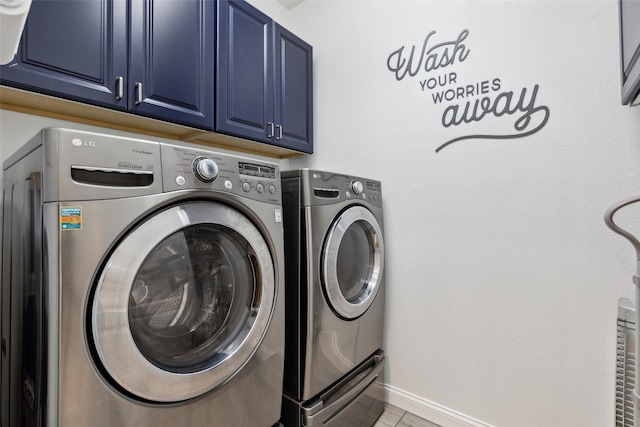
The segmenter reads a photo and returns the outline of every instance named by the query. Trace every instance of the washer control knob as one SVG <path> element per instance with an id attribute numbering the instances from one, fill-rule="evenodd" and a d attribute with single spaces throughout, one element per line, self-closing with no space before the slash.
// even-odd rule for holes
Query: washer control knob
<path id="1" fill-rule="evenodd" d="M 275 194 L 277 190 L 275 186 L 274 185 L 270 185 L 269 187 L 269 191 L 271 194 Z"/>
<path id="2" fill-rule="evenodd" d="M 364 189 L 363 184 L 359 181 L 355 180 L 351 182 L 351 188 L 354 194 L 357 195 L 361 194 Z"/>
<path id="3" fill-rule="evenodd" d="M 199 180 L 203 182 L 208 183 L 213 182 L 217 178 L 218 174 L 218 167 L 216 163 L 212 159 L 204 157 L 196 157 L 193 161 L 192 166 L 195 177 Z"/>
<path id="4" fill-rule="evenodd" d="M 262 193 L 264 191 L 264 187 L 263 184 L 259 183 L 256 186 L 256 190 L 260 193 Z"/>
<path id="5" fill-rule="evenodd" d="M 244 182 L 242 185 L 242 187 L 245 192 L 249 192 L 251 190 L 251 186 L 248 182 Z"/>

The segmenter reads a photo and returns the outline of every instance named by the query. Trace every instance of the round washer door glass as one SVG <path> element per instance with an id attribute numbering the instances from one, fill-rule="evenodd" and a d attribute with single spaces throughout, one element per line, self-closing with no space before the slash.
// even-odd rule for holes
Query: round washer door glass
<path id="1" fill-rule="evenodd" d="M 192 202 L 170 208 L 155 215 L 135 229 L 120 243 L 107 262 L 97 285 L 92 307 L 91 328 L 96 351 L 103 366 L 120 387 L 142 399 L 159 402 L 176 402 L 196 397 L 228 381 L 246 362 L 257 348 L 267 330 L 275 297 L 274 269 L 268 246 L 257 228 L 241 213 L 229 207 L 213 202 Z"/>
<path id="2" fill-rule="evenodd" d="M 372 213 L 364 207 L 358 206 L 353 206 L 342 213 L 331 225 L 323 250 L 323 281 L 326 294 L 331 305 L 338 315 L 347 319 L 354 319 L 362 315 L 372 304 L 378 292 L 382 278 L 384 258 L 384 245 L 381 227 Z"/>

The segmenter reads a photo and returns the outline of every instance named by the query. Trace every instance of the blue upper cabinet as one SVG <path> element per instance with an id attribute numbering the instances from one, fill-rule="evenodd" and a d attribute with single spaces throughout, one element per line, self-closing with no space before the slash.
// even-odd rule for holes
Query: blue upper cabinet
<path id="1" fill-rule="evenodd" d="M 243 0 L 33 0 L 17 55 L 11 63 L 0 67 L 0 81 L 3 85 L 125 112 L 268 144 L 274 148 L 313 153 L 313 134 L 312 47 Z"/>
<path id="2" fill-rule="evenodd" d="M 275 118 L 276 128 L 275 137 L 279 145 L 296 150 L 309 153 L 313 153 L 313 130 L 312 47 L 285 29 L 276 24 L 274 28 L 275 52 Z"/>
<path id="3" fill-rule="evenodd" d="M 270 18 L 244 1 L 218 1 L 216 76 L 216 118 L 215 129 L 220 132 L 263 142 L 271 142 L 275 126 L 273 122 L 273 43 L 271 42 L 273 22 Z"/>
<path id="4" fill-rule="evenodd" d="M 216 74 L 216 114 L 215 131 L 222 133 L 267 143 L 307 153 L 313 153 L 312 86 L 312 47 L 277 24 L 269 17 L 242 0 L 219 0 L 218 5 Z"/>
<path id="5" fill-rule="evenodd" d="M 18 51 L 12 63 L 0 67 L 0 80 L 2 84 L 82 101 L 89 100 L 95 104 L 125 110 L 127 106 L 126 100 L 118 96 L 118 92 L 125 89 L 115 83 L 121 79 L 124 84 L 127 80 L 127 4 L 125 0 L 67 1 L 33 0 Z"/>
<path id="6" fill-rule="evenodd" d="M 135 113 L 201 128 L 212 129 L 214 101 L 213 97 L 214 69 L 215 3 L 211 0 L 131 0 L 130 54 L 129 63 L 130 76 L 128 84 L 128 108 Z"/>
<path id="7" fill-rule="evenodd" d="M 215 13 L 213 0 L 184 0 L 180 1 L 158 0 L 96 0 L 88 1 L 66 0 L 33 0 L 18 53 L 13 62 L 0 68 L 0 80 L 2 84 L 110 108 L 120 109 L 163 120 L 209 130 L 213 127 L 213 97 Z"/>

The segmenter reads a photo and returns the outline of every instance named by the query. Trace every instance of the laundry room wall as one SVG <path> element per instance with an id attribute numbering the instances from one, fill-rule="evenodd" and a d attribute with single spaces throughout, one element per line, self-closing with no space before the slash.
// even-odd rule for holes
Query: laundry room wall
<path id="1" fill-rule="evenodd" d="M 313 0 L 301 1 L 249 0 L 253 4 L 314 46 L 315 154 L 280 162 L 284 168 L 307 166 L 382 180 L 385 212 L 387 307 L 385 338 L 388 358 L 386 386 L 390 402 L 447 426 L 598 427 L 613 425 L 616 302 L 619 297 L 633 298 L 632 276 L 637 270 L 631 245 L 604 227 L 603 214 L 612 203 L 640 193 L 640 110 L 619 105 L 619 69 L 616 0 L 547 1 Z M 43 126 L 85 126 L 0 109 L 0 156 L 3 160 Z M 621 223 L 640 229 L 640 210 L 631 213 L 620 212 Z M 414 56 L 409 69 L 409 55 L 415 45 Z"/>
<path id="2" fill-rule="evenodd" d="M 253 4 L 271 14 L 281 11 L 281 21 L 314 46 L 315 154 L 287 161 L 289 167 L 312 167 L 382 180 L 385 214 L 387 306 L 386 329 L 388 401 L 446 426 L 599 427 L 613 425 L 617 299 L 634 295 L 635 255 L 629 243 L 606 228 L 602 217 L 610 204 L 640 193 L 640 109 L 620 106 L 617 1 L 357 1 L 307 0 L 288 10 L 274 0 L 252 0 Z M 619 212 L 619 223 L 640 230 L 640 210 Z"/>

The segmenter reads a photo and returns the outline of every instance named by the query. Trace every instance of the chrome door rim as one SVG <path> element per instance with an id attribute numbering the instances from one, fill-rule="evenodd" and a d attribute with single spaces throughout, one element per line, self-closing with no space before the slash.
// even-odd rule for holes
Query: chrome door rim
<path id="1" fill-rule="evenodd" d="M 241 213 L 227 206 L 213 202 L 191 202 L 170 208 L 157 214 L 144 222 L 123 240 L 110 257 L 98 282 L 92 307 L 91 326 L 95 346 L 100 360 L 111 377 L 126 391 L 145 400 L 165 403 L 182 401 L 197 397 L 228 381 L 248 360 L 258 347 L 268 328 L 275 299 L 275 273 L 269 248 L 259 230 Z M 140 352 L 130 332 L 128 315 L 129 299 L 135 276 L 148 254 L 168 236 L 188 226 L 199 224 L 213 224 L 225 226 L 239 233 L 253 249 L 257 258 L 261 288 L 260 305 L 249 314 L 250 330 L 241 343 L 234 343 L 225 349 L 225 356 L 215 364 L 197 372 L 177 373 L 162 369 L 153 364 Z"/>
<path id="2" fill-rule="evenodd" d="M 323 252 L 323 283 L 327 298 L 335 311 L 341 316 L 347 319 L 354 319 L 364 314 L 373 302 L 379 290 L 384 266 L 384 244 L 382 231 L 374 215 L 367 209 L 361 206 L 353 206 L 342 213 L 332 224 L 326 239 Z M 348 301 L 344 296 L 340 288 L 337 274 L 338 252 L 343 238 L 347 230 L 356 222 L 365 222 L 373 243 L 374 262 L 371 277 L 357 302 Z"/>

